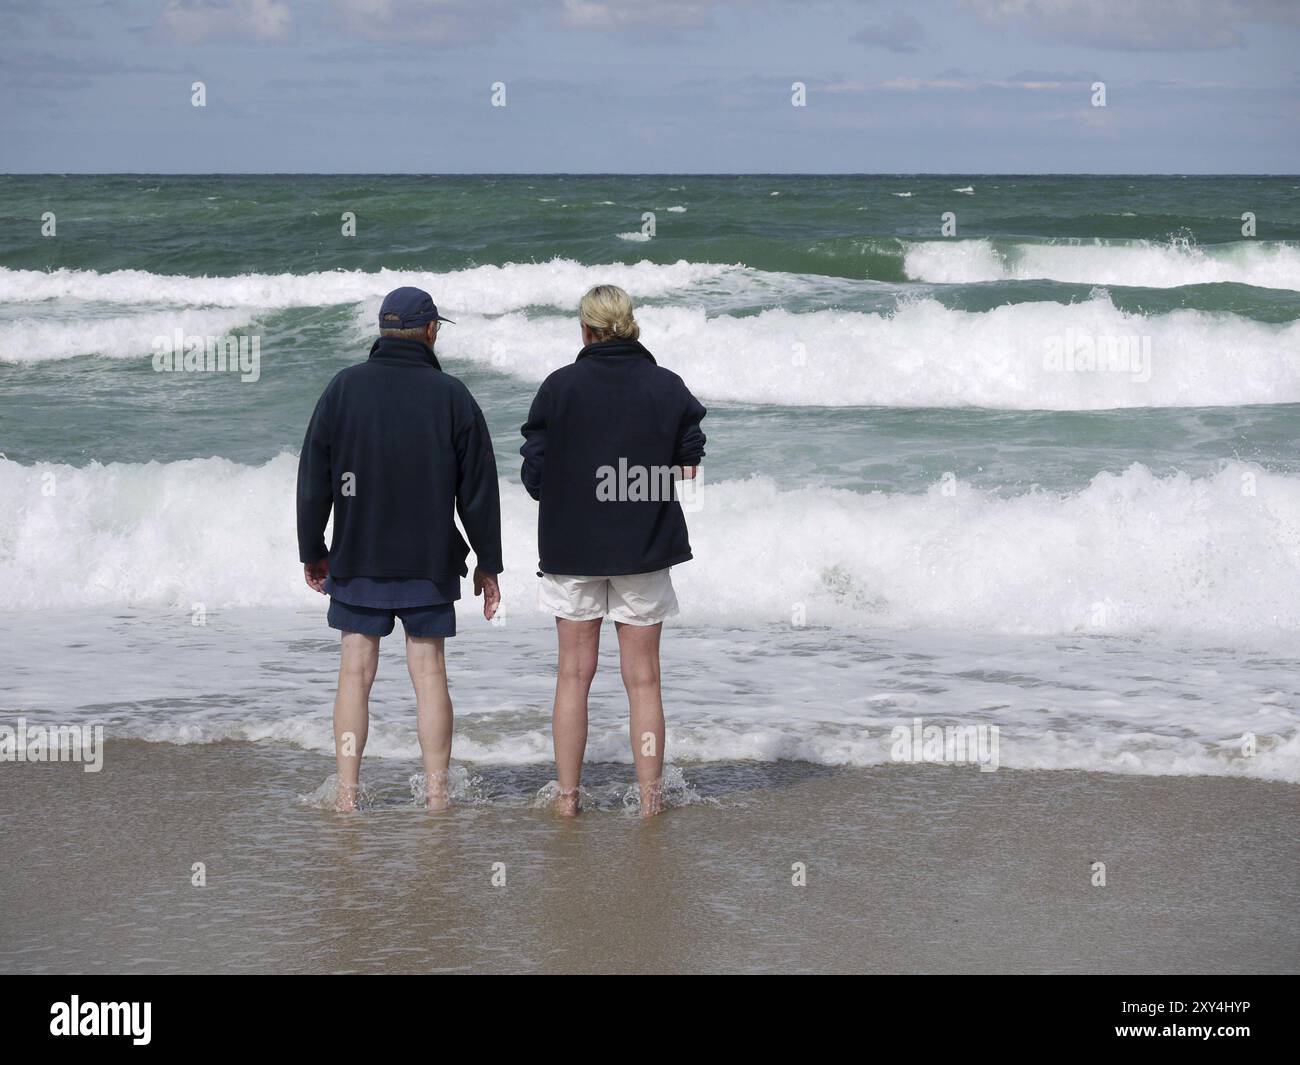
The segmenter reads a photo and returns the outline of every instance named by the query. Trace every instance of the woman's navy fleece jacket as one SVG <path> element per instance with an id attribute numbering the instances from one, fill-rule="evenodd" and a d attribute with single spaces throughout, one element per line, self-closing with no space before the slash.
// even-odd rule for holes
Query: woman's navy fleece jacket
<path id="1" fill-rule="evenodd" d="M 651 353 L 637 341 L 611 340 L 584 346 L 574 363 L 552 373 L 538 391 L 524 426 L 522 481 L 530 495 L 539 501 L 538 536 L 541 571 L 553 574 L 599 576 L 652 572 L 692 558 L 684 515 L 670 483 L 666 499 L 602 498 L 597 489 L 602 469 L 649 469 L 697 465 L 704 455 L 705 436 L 699 424 L 707 412 L 677 375 L 657 365 Z"/>

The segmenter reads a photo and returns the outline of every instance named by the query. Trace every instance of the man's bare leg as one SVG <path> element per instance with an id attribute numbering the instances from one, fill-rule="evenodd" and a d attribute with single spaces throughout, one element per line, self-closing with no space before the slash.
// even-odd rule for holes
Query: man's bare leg
<path id="1" fill-rule="evenodd" d="M 406 638 L 407 665 L 417 700 L 417 731 L 422 753 L 427 786 L 427 805 L 430 810 L 445 810 L 449 804 L 448 789 L 448 771 L 452 744 L 453 710 L 447 682 L 444 652 L 444 639 L 440 637 L 413 637 L 408 634 Z"/>
<path id="2" fill-rule="evenodd" d="M 575 816 L 579 811 L 579 789 L 588 731 L 588 695 L 596 671 L 602 619 L 575 621 L 556 617 L 559 652 L 553 716 L 553 738 L 560 793 L 554 804 L 557 811 L 566 816 Z"/>
<path id="3" fill-rule="evenodd" d="M 620 648 L 621 672 L 629 701 L 631 743 L 640 792 L 642 817 L 654 816 L 662 811 L 662 782 L 665 730 L 661 693 L 659 652 L 662 624 L 639 626 L 618 622 L 616 626 Z"/>
<path id="4" fill-rule="evenodd" d="M 342 811 L 355 810 L 357 801 L 360 763 L 368 733 L 368 699 L 377 670 L 380 638 L 346 631 L 341 638 L 340 665 L 333 720 L 336 749 L 337 780 L 336 809 Z"/>

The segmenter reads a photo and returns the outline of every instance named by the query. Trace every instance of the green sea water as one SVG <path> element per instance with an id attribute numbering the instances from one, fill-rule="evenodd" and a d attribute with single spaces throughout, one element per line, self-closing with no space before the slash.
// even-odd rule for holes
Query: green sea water
<path id="1" fill-rule="evenodd" d="M 334 371 L 364 355 L 372 330 L 359 309 L 378 288 L 377 271 L 416 275 L 460 324 L 444 331 L 441 354 L 488 408 L 504 474 L 514 470 L 517 430 L 539 378 L 576 352 L 576 329 L 545 328 L 567 316 L 600 266 L 644 263 L 655 285 L 633 297 L 652 311 L 698 310 L 698 328 L 647 328 L 647 345 L 688 378 L 711 405 L 710 427 L 726 439 L 714 468 L 727 477 L 776 470 L 797 483 L 907 491 L 949 470 L 992 488 L 1069 487 L 1133 462 L 1200 473 L 1231 456 L 1292 469 L 1300 308 L 1300 180 L 1293 177 L 970 177 L 374 176 L 127 176 L 0 177 L 0 450 L 23 461 L 149 461 L 215 455 L 255 463 L 297 445 L 310 403 Z M 1001 387 L 997 364 L 944 388 L 898 385 L 909 371 L 940 379 L 962 357 L 961 332 L 1010 307 L 1026 312 L 971 348 L 970 360 L 1032 355 L 1045 336 L 1104 323 L 1071 320 L 1065 308 L 1097 308 L 1100 301 L 1137 336 L 1148 319 L 1162 325 L 1152 338 L 1166 378 L 1186 376 L 1185 387 L 1054 390 L 1035 398 L 1033 381 Z M 259 335 L 263 360 L 256 386 L 219 375 L 159 378 L 147 357 L 169 314 L 224 305 L 242 310 L 230 332 Z M 1185 312 L 1245 329 L 1250 365 L 1217 367 L 1227 381 L 1268 371 L 1266 348 L 1276 350 L 1276 378 L 1233 397 L 1216 383 L 1216 337 L 1179 351 L 1199 323 L 1170 321 Z M 680 263 L 737 266 L 732 273 L 675 285 L 655 276 Z M 556 261 L 571 265 L 572 286 L 534 294 L 536 277 Z M 688 361 L 725 344 L 728 361 L 702 380 Z M 764 361 L 765 386 L 744 388 L 750 361 Z M 310 279 L 334 275 L 336 296 L 316 290 Z M 493 266 L 501 270 L 471 285 L 452 281 Z M 1256 216 L 1256 237 L 1242 238 L 1242 213 Z M 54 213 L 56 236 L 41 236 L 41 217 Z M 955 237 L 940 235 L 946 212 L 954 215 Z M 204 290 L 203 278 L 228 279 L 221 291 Z M 306 279 L 295 296 L 282 294 L 293 277 Z M 343 236 L 345 211 L 355 218 L 355 236 Z M 64 271 L 66 286 L 39 283 Z M 854 318 L 874 327 L 854 337 Z M 773 367 L 775 349 L 792 363 Z"/>
<path id="2" fill-rule="evenodd" d="M 114 734 L 182 744 L 233 738 L 332 750 L 327 705 L 335 644 L 298 568 L 292 521 L 296 453 L 314 402 L 333 374 L 367 355 L 383 293 L 403 283 L 427 288 L 448 317 L 437 355 L 478 397 L 492 432 L 501 476 L 507 627 L 494 629 L 465 609 L 454 653 L 460 760 L 505 766 L 545 762 L 553 648 L 550 620 L 535 615 L 536 508 L 517 482 L 519 429 L 539 382 L 578 353 L 577 301 L 589 285 L 612 281 L 632 293 L 646 346 L 708 405 L 700 510 L 688 517 L 695 559 L 672 574 L 684 610 L 664 661 L 674 761 L 793 759 L 836 766 L 888 762 L 890 728 L 915 716 L 999 726 L 1005 766 L 1236 775 L 1299 782 L 1295 640 L 1300 608 L 1300 177 L 746 176 L 78 176 L 0 177 L 0 630 L 17 666 L 0 679 L 0 706 L 62 721 L 107 721 Z M 257 342 L 256 372 L 161 370 L 155 355 L 176 336 Z M 419 758 L 408 706 L 384 695 L 374 703 L 369 756 Z M 624 704 L 594 703 L 590 755 L 600 761 L 627 757 Z M 1244 732 L 1258 735 L 1258 756 L 1239 755 Z"/>

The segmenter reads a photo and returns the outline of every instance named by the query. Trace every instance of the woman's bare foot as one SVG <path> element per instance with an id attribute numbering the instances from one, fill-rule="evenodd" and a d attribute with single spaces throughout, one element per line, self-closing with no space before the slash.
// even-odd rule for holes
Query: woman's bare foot
<path id="1" fill-rule="evenodd" d="M 568 790 L 558 789 L 556 797 L 552 800 L 551 807 L 555 812 L 565 817 L 576 817 L 580 812 L 580 797 L 578 788 Z"/>
<path id="2" fill-rule="evenodd" d="M 429 811 L 443 811 L 449 808 L 450 802 L 448 787 L 448 773 L 446 771 L 426 774 L 426 806 Z"/>
<path id="3" fill-rule="evenodd" d="M 348 812 L 355 811 L 357 807 L 359 784 L 347 784 L 340 781 L 336 787 L 335 812 Z"/>
<path id="4" fill-rule="evenodd" d="M 640 815 L 643 819 L 653 817 L 662 812 L 664 808 L 662 792 L 662 780 L 658 780 L 646 785 L 640 785 Z"/>

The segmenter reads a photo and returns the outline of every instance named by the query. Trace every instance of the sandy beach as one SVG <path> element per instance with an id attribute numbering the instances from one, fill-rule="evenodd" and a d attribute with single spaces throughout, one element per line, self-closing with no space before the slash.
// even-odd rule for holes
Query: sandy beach
<path id="1" fill-rule="evenodd" d="M 195 745 L 110 741 L 99 774 L 69 764 L 4 765 L 0 778 L 6 854 L 0 874 L 5 916 L 0 965 L 8 973 L 407 972 L 701 973 L 706 972 L 1282 973 L 1300 969 L 1300 857 L 1293 786 L 1222 778 L 1131 777 L 1079 772 L 893 766 L 839 769 L 799 762 L 684 765 L 690 802 L 643 824 L 617 802 L 630 768 L 598 763 L 587 775 L 596 808 L 569 823 L 532 804 L 548 777 L 545 767 L 472 769 L 467 797 L 448 814 L 432 815 L 413 806 L 407 779 L 416 767 L 388 758 L 366 763 L 372 806 L 359 814 L 339 815 L 306 802 L 331 767 L 324 756 L 278 746 L 232 742 Z M 1091 886 L 1096 860 L 1106 863 L 1106 887 Z M 791 885 L 795 862 L 806 864 L 807 886 Z M 206 887 L 191 886 L 194 863 L 205 864 Z M 505 885 L 493 886 L 494 863 L 504 863 Z"/>

